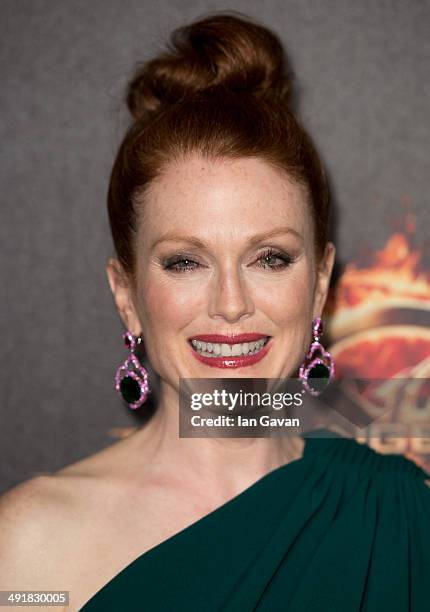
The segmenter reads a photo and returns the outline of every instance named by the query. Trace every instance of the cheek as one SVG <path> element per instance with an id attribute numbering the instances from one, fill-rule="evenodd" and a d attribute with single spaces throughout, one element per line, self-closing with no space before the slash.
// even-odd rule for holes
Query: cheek
<path id="1" fill-rule="evenodd" d="M 179 329 L 188 323 L 195 315 L 196 310 L 201 292 L 197 291 L 189 284 L 183 284 L 167 279 L 148 278 L 142 285 L 140 296 L 140 300 L 139 311 L 142 324 L 151 330 L 151 335 L 156 331 L 162 333 L 172 329 Z"/>
<path id="2" fill-rule="evenodd" d="M 302 321 L 307 323 L 312 311 L 312 299 L 313 287 L 310 273 L 305 266 L 295 267 L 287 277 L 270 280 L 260 283 L 256 288 L 255 294 L 258 305 L 273 320 L 282 325 L 283 324 Z"/>
<path id="3" fill-rule="evenodd" d="M 148 274 L 140 286 L 139 297 L 139 314 L 142 325 L 154 337 L 166 336 L 173 330 L 178 331 L 191 323 L 207 309 L 208 296 L 205 283 L 197 276 L 193 278 L 161 278 L 156 275 Z M 307 323 L 312 311 L 312 294 L 313 290 L 311 270 L 307 261 L 303 260 L 285 275 L 279 275 L 269 272 L 265 274 L 253 274 L 248 277 L 247 289 L 251 294 L 257 312 L 261 313 L 277 324 L 284 325 L 303 322 Z"/>

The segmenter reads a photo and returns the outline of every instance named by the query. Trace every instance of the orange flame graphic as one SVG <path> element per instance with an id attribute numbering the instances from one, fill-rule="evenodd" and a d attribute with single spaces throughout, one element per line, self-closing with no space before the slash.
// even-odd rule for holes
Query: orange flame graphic
<path id="1" fill-rule="evenodd" d="M 415 217 L 407 215 L 404 232 L 394 232 L 382 249 L 375 252 L 370 265 L 360 267 L 354 262 L 347 265 L 337 284 L 330 293 L 326 307 L 328 340 L 329 349 L 335 360 L 337 377 L 348 378 L 405 379 L 404 389 L 399 387 L 399 398 L 396 416 L 400 416 L 399 438 L 394 438 L 402 448 L 397 450 L 429 469 L 430 465 L 430 438 L 414 437 L 411 431 L 429 431 L 430 424 L 425 407 L 429 405 L 428 388 L 426 381 L 430 376 L 430 273 L 422 268 L 422 249 L 413 249 L 407 235 L 415 231 Z M 382 434 L 379 440 L 373 439 L 371 445 L 383 452 L 390 452 L 389 445 Z M 381 431 L 395 428 L 396 424 L 382 419 L 377 424 Z"/>

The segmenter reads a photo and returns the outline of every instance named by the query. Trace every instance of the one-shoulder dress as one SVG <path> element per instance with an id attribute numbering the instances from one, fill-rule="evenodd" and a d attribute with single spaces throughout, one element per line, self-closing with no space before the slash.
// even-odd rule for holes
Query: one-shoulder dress
<path id="1" fill-rule="evenodd" d="M 367 612 L 430 612 L 430 489 L 425 482 L 430 474 L 402 455 L 379 453 L 369 446 L 322 428 L 306 434 L 303 456 L 271 471 L 241 493 L 204 517 L 139 556 L 102 587 L 81 609 L 85 611 L 164 612 Z"/>

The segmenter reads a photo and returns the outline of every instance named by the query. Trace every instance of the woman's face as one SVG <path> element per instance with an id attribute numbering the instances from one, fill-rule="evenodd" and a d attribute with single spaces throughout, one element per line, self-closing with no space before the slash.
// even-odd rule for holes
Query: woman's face
<path id="1" fill-rule="evenodd" d="M 313 247 L 313 227 L 304 192 L 284 175 L 257 158 L 249 159 L 208 161 L 196 156 L 178 164 L 172 164 L 152 186 L 140 213 L 137 237 L 137 285 L 134 291 L 121 282 L 118 262 L 112 259 L 108 267 L 108 275 L 119 311 L 127 328 L 137 335 L 142 332 L 146 352 L 153 368 L 164 382 L 179 389 L 179 378 L 241 377 L 282 378 L 295 374 L 311 342 L 312 318 L 320 315 L 325 301 L 335 253 L 334 246 L 329 242 L 322 265 L 317 270 Z M 240 334 L 258 334 L 266 345 L 251 345 L 252 338 L 234 338 Z M 257 351 L 252 358 L 248 353 L 252 348 Z"/>

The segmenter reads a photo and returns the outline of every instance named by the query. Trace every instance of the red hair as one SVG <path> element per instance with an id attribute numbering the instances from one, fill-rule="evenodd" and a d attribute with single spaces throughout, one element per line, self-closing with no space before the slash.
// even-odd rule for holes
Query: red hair
<path id="1" fill-rule="evenodd" d="M 145 196 L 152 182 L 161 175 L 168 164 L 185 159 L 190 155 L 197 154 L 209 159 L 255 157 L 286 173 L 288 177 L 304 187 L 313 220 L 315 254 L 318 261 L 322 257 L 327 239 L 329 203 L 328 190 L 324 170 L 312 141 L 289 106 L 292 80 L 281 43 L 272 31 L 235 11 L 211 15 L 174 30 L 167 51 L 139 67 L 128 85 L 127 104 L 134 119 L 120 147 L 112 170 L 108 194 L 108 209 L 110 225 L 117 256 L 125 271 L 135 281 L 135 239 L 138 215 L 144 214 Z"/>

